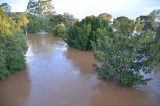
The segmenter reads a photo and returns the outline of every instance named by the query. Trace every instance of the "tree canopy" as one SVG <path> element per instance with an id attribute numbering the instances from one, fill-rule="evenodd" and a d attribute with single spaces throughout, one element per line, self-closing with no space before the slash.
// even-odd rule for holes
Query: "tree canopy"
<path id="1" fill-rule="evenodd" d="M 106 80 L 112 80 L 123 86 L 134 86 L 144 84 L 146 84 L 149 79 L 145 79 L 142 73 L 146 73 L 144 74 L 150 73 L 154 66 L 159 62 L 160 62 L 160 57 L 159 53 L 160 49 L 160 41 L 156 39 L 155 38 L 155 33 L 151 30 L 150 29 L 144 30 L 142 24 L 140 24 L 140 20 L 138 17 L 136 21 L 134 21 L 129 19 L 125 17 L 119 17 L 114 20 L 113 24 L 113 28 L 117 29 L 115 30 L 117 31 L 111 32 L 105 29 L 100 30 L 100 29 L 96 31 L 96 35 L 99 36 L 96 41 L 93 45 L 95 58 L 101 63 L 101 66 L 98 66 L 97 71 L 101 79 Z M 139 33 L 134 33 L 134 31 L 138 32 Z"/>

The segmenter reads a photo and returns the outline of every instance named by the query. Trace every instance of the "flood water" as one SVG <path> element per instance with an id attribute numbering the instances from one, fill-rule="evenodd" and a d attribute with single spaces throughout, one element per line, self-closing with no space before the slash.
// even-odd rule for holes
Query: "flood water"
<path id="1" fill-rule="evenodd" d="M 93 65 L 95 63 L 92 52 L 86 52 L 67 47 L 66 43 L 60 38 L 54 37 L 50 35 L 42 35 L 30 34 L 26 40 L 29 48 L 26 54 L 26 60 L 27 68 L 24 70 L 16 73 L 12 75 L 4 81 L 0 81 L 0 106 L 160 106 L 159 102 L 160 100 L 160 66 L 157 66 L 156 71 L 150 75 L 155 80 L 149 81 L 148 85 L 136 88 L 124 88 L 116 86 L 109 82 L 99 80 L 96 75 Z"/>

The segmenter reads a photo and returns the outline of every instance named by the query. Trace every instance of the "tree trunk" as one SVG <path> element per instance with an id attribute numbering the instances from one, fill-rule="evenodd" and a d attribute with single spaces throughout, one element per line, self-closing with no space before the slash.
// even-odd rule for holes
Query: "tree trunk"
<path id="1" fill-rule="evenodd" d="M 25 31 L 26 37 L 28 35 L 27 30 L 27 25 L 25 25 Z"/>

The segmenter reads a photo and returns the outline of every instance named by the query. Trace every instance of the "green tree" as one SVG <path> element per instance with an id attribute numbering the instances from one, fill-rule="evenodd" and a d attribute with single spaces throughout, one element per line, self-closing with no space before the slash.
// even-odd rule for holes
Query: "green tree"
<path id="1" fill-rule="evenodd" d="M 110 26 L 109 28 L 109 24 L 108 21 L 104 20 L 101 19 L 101 18 L 93 16 L 88 16 L 84 19 L 82 19 L 82 21 L 74 23 L 76 24 L 71 25 L 68 27 L 67 28 L 67 33 L 65 37 L 65 40 L 69 46 L 77 48 L 83 50 L 91 50 L 92 48 L 92 42 L 95 42 L 97 39 L 98 35 L 95 34 L 95 31 L 99 28 L 107 28 L 111 30 L 112 30 Z"/>
<path id="2" fill-rule="evenodd" d="M 131 20 L 127 18 L 123 18 L 122 20 L 116 19 L 116 23 L 115 20 L 113 26 L 115 26 L 116 30 L 117 31 L 111 32 L 108 30 L 104 29 L 100 29 L 96 31 L 96 35 L 98 35 L 99 36 L 96 43 L 95 41 L 93 44 L 95 58 L 102 64 L 97 68 L 98 75 L 99 75 L 101 79 L 106 80 L 112 80 L 119 84 L 123 86 L 134 86 L 144 84 L 146 84 L 149 79 L 145 79 L 142 73 L 146 73 L 144 74 L 150 73 L 154 66 L 159 62 L 160 62 L 160 57 L 159 53 L 160 49 L 160 41 L 156 39 L 155 40 L 155 35 L 153 31 L 149 30 L 142 30 L 142 28 L 140 24 L 138 19 L 134 22 Z M 138 33 L 132 33 L 135 31 L 134 28 L 140 32 Z"/>
<path id="3" fill-rule="evenodd" d="M 0 44 L 0 79 L 4 79 L 9 75 L 24 68 L 25 66 L 25 55 L 24 57 L 27 48 L 26 45 L 24 38 L 23 32 L 18 28 L 16 26 L 15 22 L 9 18 L 1 9 L 0 11 Z"/>

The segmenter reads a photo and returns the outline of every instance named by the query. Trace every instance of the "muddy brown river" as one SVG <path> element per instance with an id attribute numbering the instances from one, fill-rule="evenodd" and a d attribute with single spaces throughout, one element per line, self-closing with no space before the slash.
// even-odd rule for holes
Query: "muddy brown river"
<path id="1" fill-rule="evenodd" d="M 29 48 L 26 54 L 26 60 L 27 68 L 24 70 L 16 73 L 12 75 L 5 80 L 0 82 L 0 106 L 160 106 L 160 66 L 157 66 L 154 72 L 150 76 L 154 79 L 148 83 L 148 85 L 135 88 L 124 88 L 114 85 L 110 82 L 104 81 L 99 80 L 96 75 L 93 65 L 95 63 L 92 52 L 86 52 L 67 47 L 66 43 L 60 38 L 54 37 L 50 35 L 45 35 L 30 34 L 26 40 Z"/>

